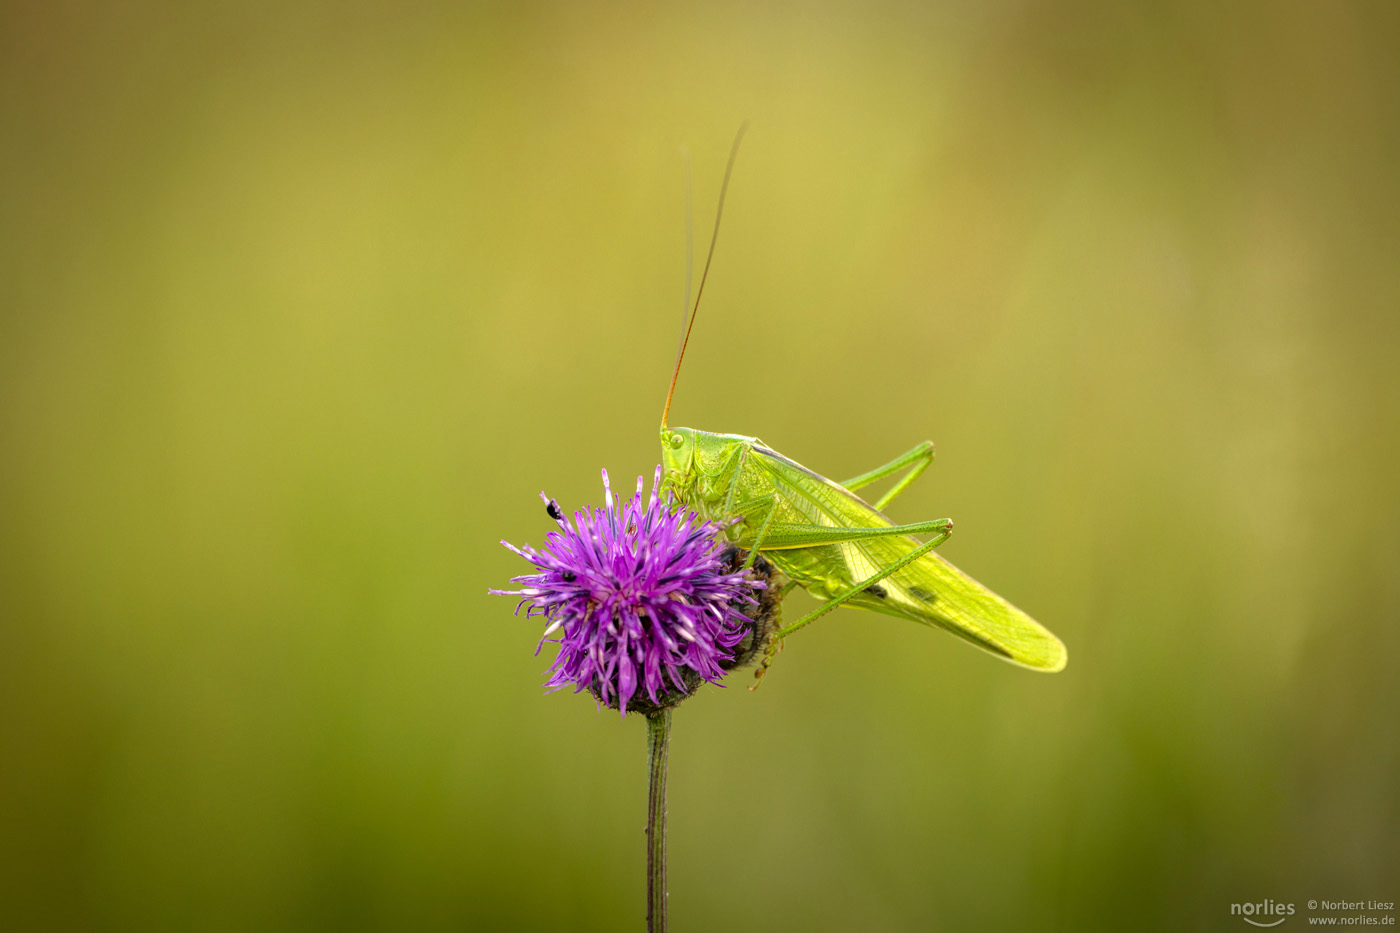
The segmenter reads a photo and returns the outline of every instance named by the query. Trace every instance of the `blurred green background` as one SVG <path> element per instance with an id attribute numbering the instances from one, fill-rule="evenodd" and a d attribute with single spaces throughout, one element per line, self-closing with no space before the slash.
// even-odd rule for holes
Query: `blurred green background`
<path id="1" fill-rule="evenodd" d="M 696 239 L 703 249 L 732 133 L 750 119 L 674 422 L 753 435 L 826 475 L 851 476 L 931 438 L 939 460 L 891 510 L 905 521 L 953 516 L 959 531 L 940 552 L 1033 613 L 1069 644 L 1066 672 L 1036 676 L 911 623 L 845 609 L 790 641 L 761 691 L 708 689 L 677 713 L 670 774 L 673 930 L 1235 929 L 1231 902 L 1400 896 L 1400 494 L 1400 172 L 1400 17 L 1394 4 L 1079 3 L 619 5 L 7 3 L 0 30 L 0 925 L 17 930 L 640 930 L 643 917 L 644 729 L 568 694 L 542 695 L 537 625 L 485 591 L 526 568 L 496 541 L 543 541 L 542 488 L 570 507 L 600 501 L 599 467 L 623 482 L 651 469 L 684 288 L 684 144 L 694 157 Z"/>

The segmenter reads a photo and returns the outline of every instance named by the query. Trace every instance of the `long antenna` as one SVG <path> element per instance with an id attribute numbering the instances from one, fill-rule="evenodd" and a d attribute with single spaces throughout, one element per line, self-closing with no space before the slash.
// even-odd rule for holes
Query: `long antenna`
<path id="1" fill-rule="evenodd" d="M 686 259 L 685 293 L 683 297 L 682 312 L 682 334 L 684 333 L 690 302 L 690 298 L 693 281 L 694 252 L 693 243 L 693 176 L 691 155 L 688 146 L 681 149 L 685 172 L 685 225 Z"/>
<path id="2" fill-rule="evenodd" d="M 674 370 L 663 411 L 661 426 L 663 430 L 667 427 L 669 412 L 682 361 L 686 350 L 715 249 L 727 190 L 739 147 L 748 125 L 746 121 L 739 129 L 732 145 L 722 184 L 717 211 L 714 231 L 693 306 L 678 351 Z"/>

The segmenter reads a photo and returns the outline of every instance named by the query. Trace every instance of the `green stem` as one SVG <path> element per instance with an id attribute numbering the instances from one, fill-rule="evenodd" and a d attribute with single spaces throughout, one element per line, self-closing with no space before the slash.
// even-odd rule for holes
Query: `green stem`
<path id="1" fill-rule="evenodd" d="M 667 933 L 666 850 L 666 793 L 667 757 L 671 719 L 671 709 L 647 715 L 648 733 L 649 785 L 647 836 L 647 882 L 648 894 L 647 927 L 648 933 Z"/>

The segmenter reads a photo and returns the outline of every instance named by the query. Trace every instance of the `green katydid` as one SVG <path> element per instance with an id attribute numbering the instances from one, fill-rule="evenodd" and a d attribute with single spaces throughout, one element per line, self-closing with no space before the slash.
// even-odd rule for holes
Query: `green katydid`
<path id="1" fill-rule="evenodd" d="M 748 551 L 747 567 L 760 553 L 789 579 L 825 604 L 777 630 L 756 676 L 761 679 L 782 639 L 841 605 L 848 604 L 940 627 L 1006 660 L 1036 670 L 1054 672 L 1065 668 L 1068 653 L 1060 640 L 1031 617 L 932 552 L 951 535 L 951 519 L 897 525 L 881 511 L 928 468 L 934 456 L 933 443 L 925 441 L 897 459 L 842 483 L 834 482 L 774 451 L 756 438 L 667 426 L 671 401 L 715 247 L 728 182 L 743 132 L 741 128 L 730 154 L 719 199 L 714 235 L 678 353 L 662 417 L 660 432 L 665 482 L 679 500 L 707 519 L 731 523 L 726 533 L 733 543 Z M 901 471 L 905 474 L 873 505 L 859 497 L 854 490 Z M 933 535 L 922 543 L 912 535 Z"/>

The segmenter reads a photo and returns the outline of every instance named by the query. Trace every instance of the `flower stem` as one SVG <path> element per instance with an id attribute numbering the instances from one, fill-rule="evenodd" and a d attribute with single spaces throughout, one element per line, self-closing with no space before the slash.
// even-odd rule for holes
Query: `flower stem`
<path id="1" fill-rule="evenodd" d="M 667 933 L 666 850 L 666 794 L 667 758 L 672 710 L 667 709 L 647 715 L 648 733 L 649 785 L 647 836 L 647 884 L 648 894 L 647 927 L 648 933 Z"/>

